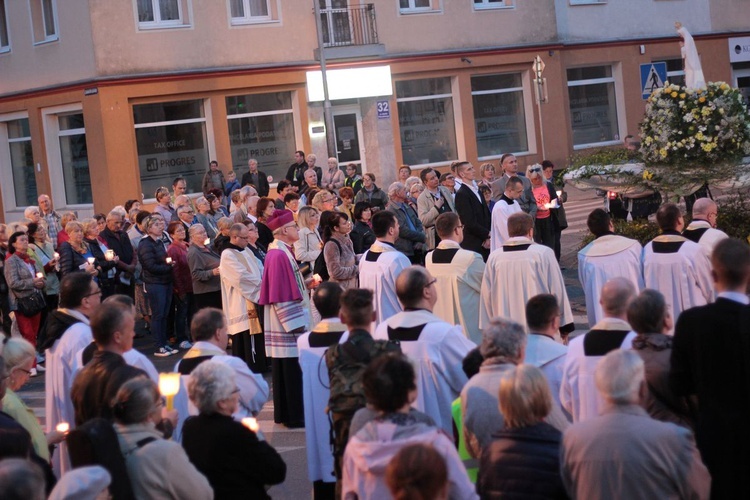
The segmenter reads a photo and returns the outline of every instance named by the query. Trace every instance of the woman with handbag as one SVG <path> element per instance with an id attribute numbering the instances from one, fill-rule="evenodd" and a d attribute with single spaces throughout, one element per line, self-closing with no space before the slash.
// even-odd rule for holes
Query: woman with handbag
<path id="1" fill-rule="evenodd" d="M 54 248 L 49 238 L 45 225 L 42 223 L 30 223 L 28 226 L 29 252 L 37 262 L 43 266 L 43 271 L 46 282 L 44 291 L 46 296 L 47 308 L 47 312 L 57 309 L 60 284 L 57 274 L 57 268 L 59 261 L 59 256 L 56 256 Z"/>
<path id="2" fill-rule="evenodd" d="M 46 281 L 43 277 L 42 266 L 28 252 L 29 245 L 27 233 L 22 232 L 14 232 L 8 240 L 8 249 L 9 255 L 5 261 L 4 274 L 9 287 L 10 310 L 15 312 L 15 319 L 22 336 L 35 347 L 41 320 L 41 314 L 46 305 L 43 293 Z M 37 374 L 35 358 L 31 371 L 32 377 Z"/>

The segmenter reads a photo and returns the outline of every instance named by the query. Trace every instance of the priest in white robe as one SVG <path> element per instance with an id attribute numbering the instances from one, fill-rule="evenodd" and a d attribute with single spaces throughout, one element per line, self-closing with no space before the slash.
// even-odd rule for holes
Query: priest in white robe
<path id="1" fill-rule="evenodd" d="M 476 344 L 481 343 L 481 332 L 479 328 L 479 309 L 481 286 L 485 265 L 481 255 L 475 252 L 460 248 L 463 237 L 463 227 L 457 214 L 453 213 L 440 214 L 435 223 L 436 231 L 441 240 L 436 249 L 426 255 L 426 268 L 436 280 L 437 302 L 433 310 L 436 315 L 448 323 L 461 325 L 464 335 Z"/>
<path id="2" fill-rule="evenodd" d="M 330 385 L 328 371 L 325 363 L 322 359 L 327 349 L 332 345 L 345 342 L 348 338 L 348 329 L 339 319 L 340 301 L 343 290 L 336 282 L 324 282 L 316 289 L 312 300 L 322 319 L 311 331 L 298 337 L 299 361 L 302 370 L 305 419 L 305 431 L 308 473 L 314 489 L 313 498 L 333 498 L 335 490 L 334 460 L 330 444 L 331 424 L 328 417 L 327 407 L 330 395 Z"/>
<path id="3" fill-rule="evenodd" d="M 504 192 L 496 202 L 492 211 L 491 245 L 489 250 L 493 251 L 499 248 L 505 242 L 509 239 L 507 224 L 508 219 L 511 215 L 522 211 L 520 204 L 517 200 L 524 194 L 524 184 L 520 178 L 514 175 L 507 180 Z"/>
<path id="4" fill-rule="evenodd" d="M 49 314 L 46 324 L 46 339 L 42 347 L 46 350 L 45 397 L 46 432 L 54 430 L 59 423 L 66 422 L 73 428 L 75 424 L 75 412 L 70 392 L 74 379 L 74 366 L 77 353 L 94 341 L 89 321 L 89 317 L 101 303 L 101 291 L 90 275 L 83 273 L 71 273 L 63 278 L 60 288 L 59 309 Z M 56 474 L 61 475 L 71 469 L 66 443 L 62 442 L 52 455 L 52 464 Z"/>
<path id="5" fill-rule="evenodd" d="M 402 310 L 401 306 L 396 295 L 396 279 L 401 271 L 411 265 L 410 260 L 394 246 L 399 233 L 399 224 L 394 214 L 387 211 L 378 211 L 372 218 L 373 231 L 376 237 L 376 242 L 365 252 L 360 260 L 359 269 L 359 277 L 360 287 L 372 290 L 374 294 L 376 313 L 376 324 L 380 323 Z"/>
<path id="6" fill-rule="evenodd" d="M 397 295 L 405 310 L 388 319 L 378 326 L 373 336 L 376 340 L 388 340 L 400 342 L 402 352 L 407 356 L 414 365 L 416 374 L 417 397 L 413 407 L 431 417 L 448 435 L 452 435 L 453 421 L 451 413 L 452 402 L 458 397 L 467 380 L 462 368 L 462 361 L 476 345 L 464 336 L 460 327 L 443 321 L 432 312 L 437 302 L 438 289 L 435 287 L 436 281 L 426 269 L 420 266 L 410 266 L 399 275 L 396 284 Z"/>
<path id="7" fill-rule="evenodd" d="M 638 292 L 644 288 L 642 269 L 642 246 L 638 241 L 614 234 L 614 227 L 609 213 L 600 208 L 592 211 L 587 218 L 587 225 L 591 233 L 595 236 L 594 240 L 578 252 L 578 275 L 584 291 L 589 326 L 592 327 L 603 318 L 603 314 L 599 299 L 599 295 L 603 285 L 608 281 L 617 277 L 621 277 L 631 281 Z"/>
<path id="8" fill-rule="evenodd" d="M 681 312 L 693 307 L 705 305 L 713 300 L 713 284 L 710 261 L 705 252 L 700 245 L 689 240 L 680 234 L 685 225 L 680 209 L 674 204 L 668 203 L 661 206 L 657 212 L 656 219 L 662 233 L 644 247 L 643 258 L 644 283 L 647 288 L 655 289 L 663 294 L 668 305 L 671 316 L 676 322 Z"/>
<path id="9" fill-rule="evenodd" d="M 510 319 L 520 324 L 526 329 L 525 305 L 532 296 L 544 293 L 555 295 L 559 303 L 562 317 L 561 322 L 561 333 L 568 333 L 574 330 L 574 319 L 561 271 L 551 248 L 533 242 L 533 219 L 527 213 L 515 213 L 509 219 L 508 226 L 510 238 L 502 247 L 491 253 L 487 262 L 482 284 L 479 328 L 483 329 L 495 316 Z"/>
<path id="10" fill-rule="evenodd" d="M 682 235 L 689 240 L 699 244 L 710 259 L 711 255 L 716 244 L 723 239 L 728 238 L 727 234 L 716 228 L 716 223 L 718 215 L 718 207 L 714 201 L 708 198 L 700 198 L 694 203 L 692 212 L 693 216 L 692 220 L 688 226 L 683 230 Z"/>

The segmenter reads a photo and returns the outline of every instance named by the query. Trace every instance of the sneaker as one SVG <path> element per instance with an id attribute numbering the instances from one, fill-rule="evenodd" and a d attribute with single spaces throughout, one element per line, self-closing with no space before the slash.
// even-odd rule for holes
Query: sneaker
<path id="1" fill-rule="evenodd" d="M 166 347 L 160 347 L 154 354 L 155 356 L 160 357 L 165 357 L 169 356 L 173 353 L 172 352 L 169 348 L 165 346 Z"/>
<path id="2" fill-rule="evenodd" d="M 186 340 L 184 341 L 183 341 L 179 344 L 179 348 L 184 350 L 188 350 L 192 348 L 193 347 L 192 343 Z"/>
<path id="3" fill-rule="evenodd" d="M 46 370 L 47 369 L 43 366 L 39 364 L 37 364 L 36 369 L 38 373 L 44 373 Z"/>
<path id="4" fill-rule="evenodd" d="M 30 377 L 36 377 L 38 375 L 37 370 L 37 369 L 32 367 L 30 371 Z"/>
<path id="5" fill-rule="evenodd" d="M 178 350 L 168 345 L 164 347 L 170 354 L 170 355 L 174 354 L 178 354 L 179 352 Z"/>
<path id="6" fill-rule="evenodd" d="M 45 361 L 45 357 L 42 355 L 38 353 L 36 353 L 36 362 L 37 364 L 44 363 Z"/>

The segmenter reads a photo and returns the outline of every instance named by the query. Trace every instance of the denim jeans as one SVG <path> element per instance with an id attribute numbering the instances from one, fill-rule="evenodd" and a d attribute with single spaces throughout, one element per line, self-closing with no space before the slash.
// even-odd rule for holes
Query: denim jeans
<path id="1" fill-rule="evenodd" d="M 146 296 L 150 306 L 152 314 L 151 319 L 151 331 L 154 338 L 156 348 L 167 346 L 167 340 L 166 336 L 167 326 L 167 318 L 172 301 L 173 289 L 172 284 L 145 284 Z"/>
<path id="2" fill-rule="evenodd" d="M 188 293 L 181 297 L 178 295 L 174 294 L 174 302 L 176 309 L 174 317 L 175 319 L 175 330 L 176 339 L 178 344 L 184 341 L 190 341 L 189 324 L 190 319 L 188 316 L 192 303 L 192 293 Z"/>

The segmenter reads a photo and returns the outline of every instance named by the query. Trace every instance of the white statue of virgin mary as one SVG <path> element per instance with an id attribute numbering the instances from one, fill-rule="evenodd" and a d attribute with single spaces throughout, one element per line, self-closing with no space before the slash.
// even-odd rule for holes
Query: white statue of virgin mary
<path id="1" fill-rule="evenodd" d="M 682 26 L 680 22 L 676 22 L 675 27 L 678 33 L 682 37 L 681 50 L 682 56 L 684 63 L 686 82 L 686 87 L 695 89 L 705 87 L 706 84 L 702 69 L 700 60 L 694 40 L 686 28 Z"/>

